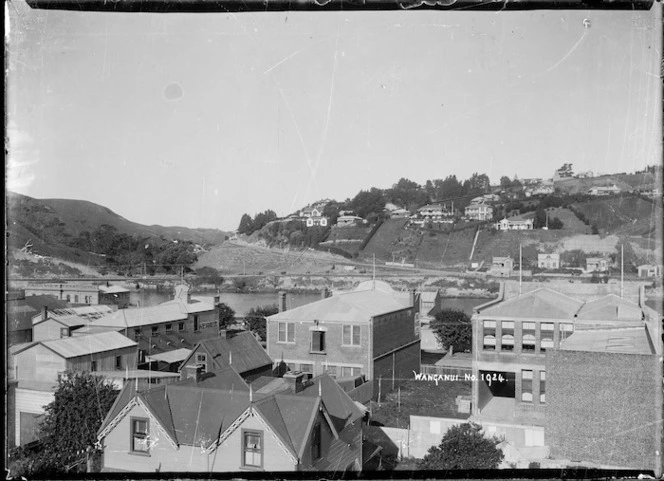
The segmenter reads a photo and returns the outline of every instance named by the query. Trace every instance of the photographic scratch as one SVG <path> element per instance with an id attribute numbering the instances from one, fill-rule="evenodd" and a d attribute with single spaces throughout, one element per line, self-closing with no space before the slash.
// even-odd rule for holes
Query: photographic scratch
<path id="1" fill-rule="evenodd" d="M 580 38 L 560 60 L 543 72 L 543 73 L 547 73 L 553 70 L 563 63 L 578 47 L 582 42 L 585 38 L 587 33 L 585 30 L 583 34 Z"/>

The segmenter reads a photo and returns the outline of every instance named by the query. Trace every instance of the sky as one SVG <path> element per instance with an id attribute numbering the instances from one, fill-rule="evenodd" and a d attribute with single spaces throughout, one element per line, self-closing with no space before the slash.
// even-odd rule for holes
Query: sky
<path id="1" fill-rule="evenodd" d="M 661 5 L 656 2 L 651 11 L 562 11 L 494 12 L 453 11 L 317 12 L 173 14 L 74 12 L 33 10 L 19 0 L 6 4 L 9 13 L 7 97 L 8 136 L 7 189 L 33 197 L 81 199 L 101 204 L 128 219 L 140 223 L 235 230 L 243 213 L 252 215 L 270 208 L 282 217 L 322 198 L 344 200 L 369 187 L 388 188 L 404 176 L 419 183 L 453 174 L 463 180 L 475 172 L 486 173 L 495 184 L 501 176 L 550 178 L 558 166 L 570 162 L 576 171 L 630 172 L 661 162 Z"/>

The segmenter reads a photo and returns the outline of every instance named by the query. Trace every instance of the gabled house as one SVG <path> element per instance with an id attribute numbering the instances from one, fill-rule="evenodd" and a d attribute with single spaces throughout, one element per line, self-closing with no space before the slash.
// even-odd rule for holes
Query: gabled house
<path id="1" fill-rule="evenodd" d="M 53 400 L 54 392 L 60 377 L 65 371 L 87 371 L 91 372 L 112 371 L 121 371 L 125 373 L 136 368 L 137 344 L 117 332 L 108 332 L 95 335 L 74 337 L 30 343 L 13 351 L 11 360 L 12 368 L 7 375 L 13 383 L 11 388 L 14 401 L 13 410 L 7 411 L 8 423 L 12 424 L 15 437 L 9 442 L 21 445 L 35 440 L 35 429 L 39 420 L 45 412 L 44 407 Z"/>
<path id="2" fill-rule="evenodd" d="M 471 220 L 475 220 L 482 221 L 490 220 L 493 216 L 493 207 L 487 204 L 483 197 L 480 201 L 479 198 L 477 201 L 473 202 L 465 208 L 465 217 Z"/>
<path id="3" fill-rule="evenodd" d="M 586 260 L 586 272 L 603 272 L 608 271 L 610 263 L 609 259 L 601 257 L 587 257 Z"/>
<path id="4" fill-rule="evenodd" d="M 521 220 L 513 219 L 509 219 L 505 218 L 494 224 L 494 228 L 498 230 L 533 230 L 533 219 L 519 219 Z"/>
<path id="5" fill-rule="evenodd" d="M 93 306 L 87 306 L 64 308 L 49 310 L 45 306 L 41 314 L 33 316 L 32 321 L 33 340 L 37 341 L 57 339 L 72 336 L 74 331 L 80 328 L 87 326 L 92 322 L 115 311 L 113 308 L 107 305 L 95 305 Z"/>
<path id="6" fill-rule="evenodd" d="M 355 215 L 348 214 L 344 215 L 340 215 L 337 219 L 337 226 L 340 227 L 352 226 L 365 224 L 368 222 L 361 217 Z"/>
<path id="7" fill-rule="evenodd" d="M 638 267 L 638 277 L 662 277 L 662 265 L 642 265 Z"/>
<path id="8" fill-rule="evenodd" d="M 327 217 L 323 216 L 321 211 L 314 207 L 308 207 L 299 212 L 299 217 L 304 220 L 307 227 L 318 226 L 323 226 L 323 227 L 328 225 L 328 221 Z"/>
<path id="9" fill-rule="evenodd" d="M 232 388 L 205 387 L 205 382 L 187 382 L 162 386 L 145 391 L 136 391 L 130 384 L 124 388 L 106 417 L 98 433 L 98 438 L 104 449 L 103 471 L 165 472 L 237 472 L 330 471 L 359 470 L 361 466 L 362 446 L 361 412 L 355 404 L 328 375 L 321 375 L 306 383 L 301 373 L 289 373 L 284 376 L 285 388 L 272 394 L 260 394 L 234 380 Z"/>
<path id="10" fill-rule="evenodd" d="M 538 262 L 537 266 L 541 269 L 560 269 L 560 254 L 554 254 L 538 253 Z"/>
<path id="11" fill-rule="evenodd" d="M 6 309 L 8 336 L 9 344 L 12 345 L 19 343 L 33 342 L 33 324 L 32 319 L 45 309 L 58 309 L 67 307 L 69 305 L 64 301 L 58 300 L 55 296 L 47 295 L 35 295 L 27 297 L 20 295 L 16 298 L 8 299 L 6 303 Z"/>
<path id="12" fill-rule="evenodd" d="M 492 265 L 488 273 L 495 276 L 506 277 L 510 277 L 514 267 L 514 261 L 510 256 L 504 257 L 495 257 L 495 255 L 492 259 Z"/>
<path id="13" fill-rule="evenodd" d="M 595 186 L 588 190 L 588 194 L 594 196 L 603 196 L 608 195 L 617 194 L 621 192 L 620 188 L 618 188 L 615 184 L 610 186 Z"/>
<path id="14" fill-rule="evenodd" d="M 187 357 L 182 361 L 179 372 L 183 373 L 184 367 L 189 365 L 200 366 L 203 373 L 213 371 L 217 371 L 228 368 L 233 368 L 241 377 L 249 382 L 258 377 L 272 375 L 273 361 L 251 332 L 247 331 L 232 335 L 227 331 L 221 331 L 221 335 L 215 338 L 204 340 L 196 344 Z"/>
<path id="15" fill-rule="evenodd" d="M 129 304 L 130 293 L 128 289 L 118 286 L 113 286 L 107 283 L 106 285 L 99 285 L 80 283 L 31 283 L 25 289 L 25 293 L 27 297 L 34 295 L 50 295 L 64 301 L 79 305 L 95 305 L 100 304 L 115 305 L 119 308 L 126 308 Z"/>

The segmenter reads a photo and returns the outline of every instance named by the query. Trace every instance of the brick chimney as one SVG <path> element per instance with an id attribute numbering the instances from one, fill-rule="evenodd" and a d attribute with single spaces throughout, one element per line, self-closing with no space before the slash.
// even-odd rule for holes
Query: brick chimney
<path id="1" fill-rule="evenodd" d="M 45 304 L 43 307 L 42 316 L 42 320 L 45 321 L 48 317 L 48 308 Z"/>
<path id="2" fill-rule="evenodd" d="M 215 306 L 219 304 L 220 302 L 220 295 L 216 295 L 215 297 L 214 295 L 214 301 L 213 301 Z"/>
<path id="3" fill-rule="evenodd" d="M 278 294 L 278 310 L 279 312 L 283 312 L 287 310 L 286 301 L 286 292 L 280 291 Z"/>
<path id="4" fill-rule="evenodd" d="M 305 374 L 303 372 L 295 371 L 290 371 L 283 375 L 283 379 L 287 381 L 286 382 L 289 389 L 294 393 L 298 393 L 302 391 L 304 387 L 304 378 Z"/>
<path id="5" fill-rule="evenodd" d="M 417 298 L 416 289 L 410 289 L 409 294 L 409 300 L 410 304 L 412 307 L 416 307 L 416 302 Z"/>
<path id="6" fill-rule="evenodd" d="M 199 382 L 201 378 L 202 374 L 202 366 L 196 365 L 185 365 L 181 372 L 181 380 L 193 379 L 195 382 Z"/>
<path id="7" fill-rule="evenodd" d="M 220 329 L 219 332 L 219 337 L 223 339 L 227 339 L 231 337 L 231 335 L 227 329 Z"/>

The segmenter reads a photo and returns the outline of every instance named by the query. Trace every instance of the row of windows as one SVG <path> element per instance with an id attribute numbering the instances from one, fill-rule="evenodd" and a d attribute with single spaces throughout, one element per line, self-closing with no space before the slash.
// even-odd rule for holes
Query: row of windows
<path id="1" fill-rule="evenodd" d="M 497 343 L 496 332 L 497 321 L 491 321 L 485 320 L 483 323 L 483 350 L 496 350 L 496 345 L 498 344 L 501 351 L 512 351 L 515 349 L 515 321 L 500 321 L 501 335 L 498 343 Z M 516 328 L 521 328 L 521 352 L 537 352 L 536 327 L 536 322 L 518 322 Z M 554 347 L 554 336 L 555 324 L 544 322 L 540 324 L 540 334 L 539 351 L 543 352 Z M 561 342 L 573 333 L 573 325 L 568 323 L 561 323 L 559 326 L 559 336 Z"/>
<path id="2" fill-rule="evenodd" d="M 533 402 L 533 370 L 521 370 L 521 388 L 522 386 L 521 400 L 525 402 Z M 546 386 L 545 384 L 546 380 L 545 371 L 539 371 L 539 401 L 541 404 L 545 404 L 545 390 Z"/>
<path id="3" fill-rule="evenodd" d="M 121 370 L 125 368 L 124 356 L 120 355 L 119 356 L 115 356 L 115 369 L 117 370 Z M 98 368 L 98 361 L 96 360 L 91 360 L 90 368 L 90 372 L 97 372 Z"/>
<path id="4" fill-rule="evenodd" d="M 341 377 L 354 377 L 362 375 L 362 368 L 356 367 L 341 366 L 329 364 L 323 366 L 323 371 L 328 373 L 332 378 Z M 294 371 L 300 371 L 312 375 L 314 371 L 314 365 L 311 363 L 289 363 L 289 368 Z"/>
<path id="5" fill-rule="evenodd" d="M 86 304 L 90 304 L 92 299 L 92 297 L 90 296 L 84 296 L 84 303 Z M 78 295 L 74 295 L 74 303 L 79 303 L 79 297 Z M 71 295 L 67 294 L 69 295 L 66 295 L 66 300 L 67 302 L 71 302 Z"/>
<path id="6" fill-rule="evenodd" d="M 242 455 L 241 466 L 247 468 L 263 468 L 264 450 L 264 435 L 263 431 L 243 429 L 241 433 L 242 445 Z M 131 418 L 131 423 L 130 446 L 131 452 L 141 454 L 150 454 L 150 449 L 149 420 L 145 418 Z M 311 457 L 314 462 L 322 457 L 322 427 L 320 422 L 317 422 L 313 428 L 311 436 Z"/>
<path id="7" fill-rule="evenodd" d="M 175 323 L 165 323 L 164 326 L 164 333 L 170 333 L 174 332 Z M 159 335 L 161 325 L 156 326 L 152 326 L 150 332 L 152 337 Z M 139 327 L 134 328 L 134 335 L 135 341 L 139 339 L 142 333 L 142 329 Z M 177 323 L 177 328 L 178 332 L 185 331 L 186 327 L 185 323 L 186 322 L 182 321 Z M 194 316 L 194 332 L 198 332 L 200 329 L 199 323 L 198 316 Z"/>
<path id="8" fill-rule="evenodd" d="M 355 325 L 342 325 L 342 346 L 361 346 L 361 326 Z M 295 322 L 278 322 L 278 343 L 295 343 Z M 326 331 L 320 330 L 311 330 L 310 346 L 310 350 L 314 352 L 324 352 L 326 349 Z"/>

